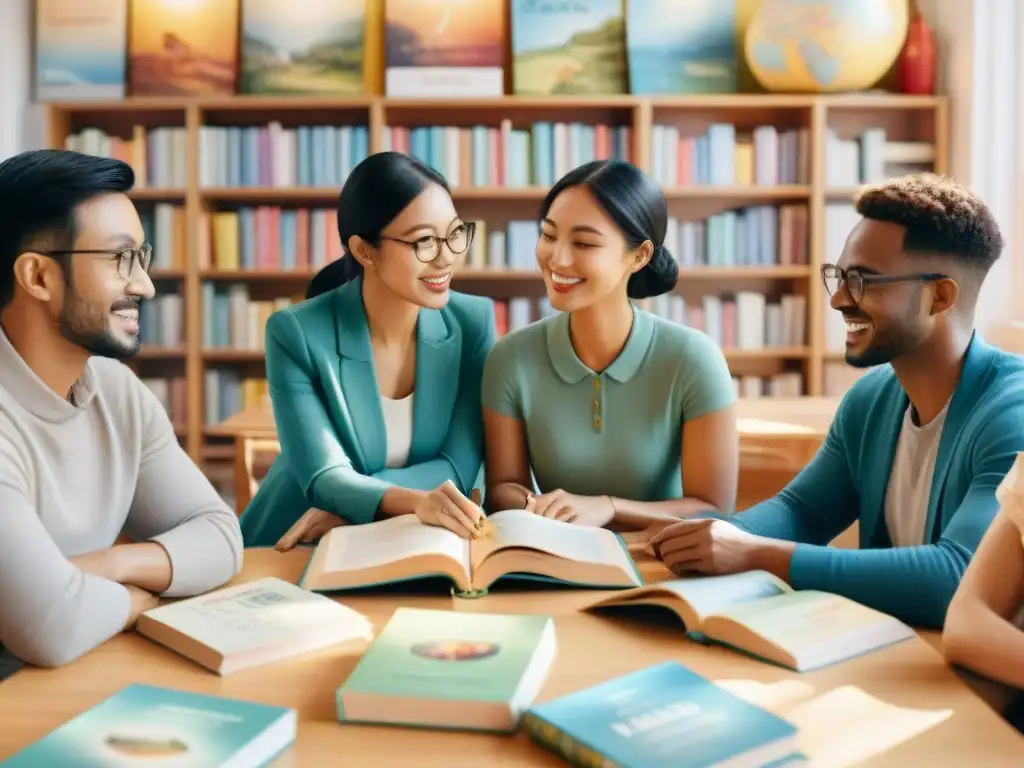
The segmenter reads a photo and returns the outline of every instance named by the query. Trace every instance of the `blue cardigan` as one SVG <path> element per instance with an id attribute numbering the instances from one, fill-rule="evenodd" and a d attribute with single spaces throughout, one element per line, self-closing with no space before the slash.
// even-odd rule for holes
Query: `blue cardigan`
<path id="1" fill-rule="evenodd" d="M 998 509 L 994 491 L 1024 447 L 1024 359 L 987 344 L 976 332 L 968 349 L 958 385 L 950 403 L 940 441 L 928 505 L 924 545 L 895 549 L 889 540 L 883 512 L 889 476 L 902 423 L 909 399 L 889 365 L 861 377 L 843 398 L 824 443 L 812 461 L 776 496 L 728 519 L 733 524 L 755 535 L 798 542 L 790 564 L 790 584 L 797 589 L 815 589 L 842 595 L 916 625 L 942 627 L 950 601 L 971 558 Z M 859 519 L 860 550 L 830 548 L 827 543 Z"/>
<path id="2" fill-rule="evenodd" d="M 483 365 L 496 336 L 493 304 L 487 299 L 453 292 L 443 310 L 421 309 L 418 314 L 412 440 L 408 464 L 400 468 L 386 468 L 386 433 L 362 294 L 361 277 L 327 293 L 273 313 L 266 326 L 266 364 L 268 384 L 281 451 L 240 520 L 245 546 L 272 546 L 310 506 L 330 511 L 355 524 L 372 522 L 383 494 L 391 485 L 429 491 L 450 479 L 467 496 L 479 476 L 483 454 L 481 395 Z"/>

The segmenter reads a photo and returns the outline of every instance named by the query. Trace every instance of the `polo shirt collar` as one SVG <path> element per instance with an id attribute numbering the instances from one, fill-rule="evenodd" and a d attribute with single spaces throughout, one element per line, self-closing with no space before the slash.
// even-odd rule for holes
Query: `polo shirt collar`
<path id="1" fill-rule="evenodd" d="M 633 313 L 632 327 L 623 350 L 603 372 L 596 372 L 587 367 L 577 356 L 571 342 L 569 325 L 570 313 L 564 312 L 555 317 L 548 326 L 546 335 L 548 352 L 554 369 L 563 380 L 573 385 L 586 378 L 601 374 L 606 375 L 619 382 L 627 382 L 637 373 L 647 353 L 654 335 L 654 324 L 648 314 L 632 305 Z"/>

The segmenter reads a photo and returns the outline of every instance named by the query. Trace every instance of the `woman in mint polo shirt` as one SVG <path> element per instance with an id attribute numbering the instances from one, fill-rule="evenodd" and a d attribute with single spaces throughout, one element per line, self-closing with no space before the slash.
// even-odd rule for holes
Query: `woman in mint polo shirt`
<path id="1" fill-rule="evenodd" d="M 723 353 L 707 335 L 644 311 L 633 301 L 670 292 L 678 280 L 678 266 L 663 245 L 667 224 L 667 206 L 659 187 L 637 167 L 621 161 L 596 161 L 576 168 L 556 183 L 540 206 L 542 232 L 535 252 L 551 304 L 561 313 L 515 331 L 496 342 L 485 365 L 483 390 L 488 509 L 526 509 L 548 517 L 586 525 L 644 528 L 660 521 L 710 511 L 731 513 L 735 502 L 738 470 L 738 436 L 734 409 L 735 391 Z"/>
<path id="2" fill-rule="evenodd" d="M 492 302 L 448 290 L 455 265 L 472 245 L 473 227 L 458 216 L 444 177 L 403 153 L 385 152 L 371 155 L 353 169 L 338 199 L 338 229 L 345 257 L 324 268 L 309 285 L 307 300 L 272 314 L 266 326 L 266 371 L 281 452 L 240 519 L 245 545 L 287 548 L 317 539 L 335 525 L 367 523 L 381 516 L 413 514 L 426 524 L 443 526 L 467 538 L 479 533 L 483 513 L 466 498 L 480 472 L 483 451 L 480 397 L 483 364 L 496 336 Z"/>

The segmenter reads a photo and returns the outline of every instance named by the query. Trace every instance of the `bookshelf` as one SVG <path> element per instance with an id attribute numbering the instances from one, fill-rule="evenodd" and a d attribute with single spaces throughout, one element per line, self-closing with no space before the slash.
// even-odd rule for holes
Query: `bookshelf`
<path id="1" fill-rule="evenodd" d="M 207 465 L 231 459 L 231 446 L 207 434 L 209 425 L 260 394 L 263 365 L 261 322 L 272 308 L 301 298 L 306 283 L 321 263 L 340 254 L 330 217 L 344 175 L 362 154 L 404 147 L 417 127 L 445 125 L 448 163 L 463 162 L 452 175 L 456 204 L 463 218 L 485 222 L 488 233 L 500 232 L 505 259 L 497 269 L 489 261 L 493 241 L 477 232 L 482 255 L 471 255 L 455 281 L 454 289 L 489 296 L 500 302 L 530 302 L 530 320 L 543 313 L 544 284 L 531 263 L 522 225 L 534 221 L 549 178 L 557 178 L 578 155 L 580 142 L 604 142 L 605 153 L 623 152 L 662 183 L 676 233 L 670 246 L 681 263 L 679 287 L 657 310 L 687 322 L 694 312 L 725 312 L 726 326 L 742 326 L 742 294 L 762 314 L 766 304 L 790 302 L 800 314 L 797 344 L 783 337 L 761 343 L 737 342 L 743 331 L 726 332 L 723 348 L 736 378 L 755 382 L 788 374 L 803 395 L 839 394 L 850 380 L 828 313 L 817 265 L 831 258 L 847 232 L 834 230 L 849 225 L 849 203 L 869 163 L 875 178 L 911 165 L 948 173 L 949 149 L 946 98 L 871 93 L 846 95 L 721 95 L 653 98 L 636 96 L 423 100 L 382 97 L 328 98 L 233 97 L 72 102 L 49 104 L 49 146 L 66 147 L 70 139 L 82 151 L 119 155 L 147 169 L 133 194 L 157 248 L 153 274 L 159 297 L 143 322 L 144 348 L 132 365 L 144 379 L 173 381 L 167 393 L 177 430 L 192 458 Z M 226 268 L 218 260 L 218 226 L 238 227 L 245 216 L 253 221 L 250 242 L 267 240 L 258 211 L 267 207 L 301 234 L 304 256 L 283 266 L 279 254 L 263 258 L 257 245 L 254 263 Z M 533 142 L 537 124 L 549 125 L 562 150 L 547 167 L 530 154 L 504 163 L 502 170 L 476 168 L 483 161 L 472 147 L 474 126 L 493 129 L 508 152 L 513 141 Z M 751 262 L 736 238 L 753 248 L 768 230 L 774 240 L 781 230 L 802 233 L 801 255 Z M 712 126 L 730 126 L 746 149 L 731 148 L 732 173 L 706 159 Z M 246 169 L 232 142 L 248 142 L 258 155 L 260 142 L 271 141 L 271 158 L 280 146 L 291 162 Z M 321 126 L 332 127 L 330 169 L 296 159 L 296 144 L 323 141 Z M 710 231 L 723 238 L 724 226 L 737 257 L 721 262 Z M 763 167 L 760 134 L 770 134 L 777 149 L 767 170 Z M 770 208 L 770 230 L 743 229 L 736 219 L 754 220 Z M 235 393 L 226 400 L 215 377 L 225 373 Z M 786 225 L 779 210 L 794 206 L 805 212 Z M 222 325 L 240 329 L 243 314 L 256 325 L 232 336 Z M 696 236 L 702 252 L 686 251 Z M 521 232 L 513 246 L 513 226 Z"/>

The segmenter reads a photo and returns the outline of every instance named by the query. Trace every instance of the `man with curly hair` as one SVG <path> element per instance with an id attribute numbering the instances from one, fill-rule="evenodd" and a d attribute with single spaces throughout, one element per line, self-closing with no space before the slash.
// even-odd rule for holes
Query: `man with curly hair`
<path id="1" fill-rule="evenodd" d="M 903 176 L 863 190 L 854 204 L 862 218 L 850 234 L 838 263 L 822 265 L 822 274 L 834 309 L 842 313 L 847 324 L 846 361 L 853 366 L 875 368 L 860 378 L 843 398 L 825 441 L 813 460 L 776 496 L 732 517 L 683 520 L 652 536 L 652 546 L 664 563 L 677 573 L 731 573 L 762 568 L 786 580 L 795 588 L 837 593 L 920 626 L 942 626 L 949 603 L 981 539 L 999 508 L 994 492 L 1024 446 L 1024 359 L 987 344 L 973 326 L 981 284 L 1003 249 L 1003 237 L 989 209 L 974 194 L 946 178 L 931 174 Z M 859 522 L 860 549 L 832 548 L 828 543 L 855 522 Z"/>

